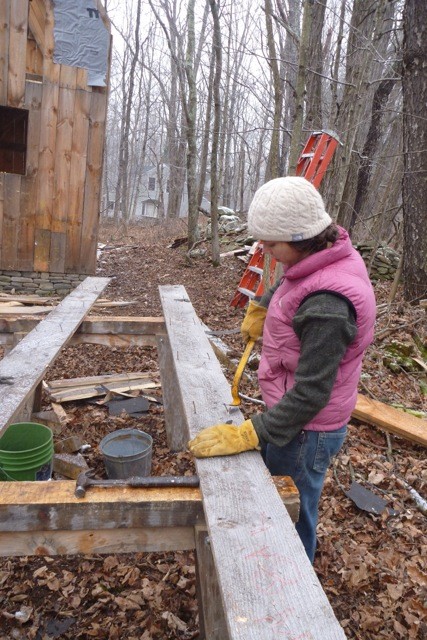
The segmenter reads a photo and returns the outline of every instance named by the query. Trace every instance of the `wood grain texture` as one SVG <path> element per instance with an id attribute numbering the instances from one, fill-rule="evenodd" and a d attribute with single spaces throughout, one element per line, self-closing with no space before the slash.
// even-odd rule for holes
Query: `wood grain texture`
<path id="1" fill-rule="evenodd" d="M 42 53 L 44 53 L 45 47 L 45 21 L 46 17 L 44 3 L 39 0 L 31 0 L 29 8 L 29 27 L 38 47 Z"/>
<path id="2" fill-rule="evenodd" d="M 7 97 L 9 106 L 22 108 L 24 102 L 25 88 L 26 56 L 28 17 L 28 0 L 14 0 L 10 6 L 9 63 L 8 73 L 9 75 Z"/>
<path id="3" fill-rule="evenodd" d="M 159 336 L 157 344 L 159 368 L 162 382 L 164 414 L 165 418 L 165 425 L 168 447 L 173 451 L 181 451 L 185 450 L 188 440 L 187 422 L 185 412 L 182 403 L 182 395 L 180 390 L 179 381 L 176 370 L 168 336 Z"/>
<path id="4" fill-rule="evenodd" d="M 72 196 L 69 203 L 66 236 L 65 271 L 71 273 L 78 272 L 80 265 L 80 247 L 82 234 L 84 193 L 88 145 L 90 105 L 90 92 L 78 89 L 75 96 L 74 121 L 70 160 L 70 180 L 69 189 Z M 81 69 L 77 69 L 76 82 L 80 76 Z"/>
<path id="5" fill-rule="evenodd" d="M 84 195 L 81 242 L 80 247 L 80 271 L 86 273 L 94 273 L 96 266 L 96 254 L 100 208 L 101 185 L 106 118 L 107 96 L 104 90 L 99 89 L 91 92 L 90 120 Z"/>
<path id="6" fill-rule="evenodd" d="M 25 403 L 26 399 L 42 379 L 47 368 L 52 363 L 84 318 L 94 303 L 109 283 L 110 278 L 87 278 L 42 321 L 37 325 L 35 329 L 22 339 L 11 352 L 0 361 L 0 376 L 8 377 L 13 379 L 13 385 L 0 385 L 0 434 L 4 432 L 8 424 L 14 420 Z"/>
<path id="7" fill-rule="evenodd" d="M 40 148 L 39 153 L 38 176 L 39 181 L 36 212 L 35 246 L 34 257 L 34 271 L 49 271 L 49 266 L 51 231 L 53 212 L 54 182 L 54 154 L 56 142 L 57 124 L 57 111 L 59 88 L 56 84 L 44 82 L 43 86 L 40 129 Z"/>
<path id="8" fill-rule="evenodd" d="M 205 515 L 230 638 L 234 640 L 277 640 L 281 638 L 291 638 L 328 640 L 345 638 L 344 632 L 337 621 L 288 514 L 282 503 L 269 473 L 258 452 L 248 452 L 239 455 L 196 460 L 196 467 L 200 479 Z M 165 321 L 175 365 L 189 436 L 193 438 L 202 427 L 231 420 L 237 425 L 244 420 L 240 411 L 229 413 L 228 406 L 231 401 L 230 388 L 213 353 L 200 321 L 196 315 L 185 290 L 182 286 L 159 287 Z"/>
<path id="9" fill-rule="evenodd" d="M 35 75 L 42 82 L 43 64 L 43 59 L 41 50 L 31 31 L 31 24 L 29 20 L 29 29 L 27 42 L 26 59 L 26 79 L 30 78 L 35 79 Z"/>
<path id="10" fill-rule="evenodd" d="M 219 586 L 211 549 L 211 544 L 207 530 L 205 526 L 197 526 L 195 529 L 196 563 L 197 581 L 199 612 L 200 635 L 207 640 L 229 640 L 229 636 L 227 628 L 225 615 Z"/>
<path id="11" fill-rule="evenodd" d="M 116 316 L 107 318 L 103 316 L 93 316 L 82 321 L 77 330 L 77 333 L 92 334 L 110 334 L 115 335 L 126 334 L 138 336 L 139 335 L 151 335 L 153 336 L 165 334 L 165 327 L 163 317 L 130 317 Z M 11 318 L 9 319 L 0 317 L 0 333 L 30 332 L 38 324 L 38 320 L 33 318 Z"/>
<path id="12" fill-rule="evenodd" d="M 7 104 L 8 86 L 9 47 L 9 38 L 10 30 L 9 26 L 10 20 L 10 0 L 3 0 L 0 4 L 0 104 L 4 105 Z"/>
<path id="13" fill-rule="evenodd" d="M 126 529 L 126 533 L 121 529 L 99 529 L 80 531 L 45 531 L 28 533 L 22 532 L 9 534 L 0 532 L 0 555 L 7 556 L 24 556 L 29 555 L 44 556 L 76 554 L 101 554 L 182 551 L 194 549 L 194 529 L 190 527 L 168 527 L 148 528 L 139 527 L 132 529 Z"/>
<path id="14" fill-rule="evenodd" d="M 354 418 L 367 422 L 408 440 L 427 446 L 427 421 L 395 408 L 380 402 L 359 394 L 357 400 L 356 407 L 352 414 Z"/>
<path id="15" fill-rule="evenodd" d="M 18 237 L 21 190 L 22 178 L 20 175 L 5 173 L 3 180 L 3 210 L 2 233 L 1 241 L 2 245 L 2 260 L 0 264 L 0 268 L 7 270 L 13 270 L 17 268 L 18 246 Z"/>
<path id="16" fill-rule="evenodd" d="M 25 108 L 29 110 L 28 129 L 26 167 L 26 176 L 22 178 L 21 188 L 20 209 L 18 228 L 18 247 L 17 264 L 20 270 L 32 271 L 34 262 L 35 206 L 38 193 L 38 167 L 40 138 L 41 106 L 43 86 L 40 82 L 26 81 Z"/>
<path id="17" fill-rule="evenodd" d="M 58 109 L 57 132 L 55 144 L 54 163 L 54 191 L 52 215 L 50 258 L 49 270 L 60 273 L 65 272 L 66 244 L 66 239 L 70 202 L 73 197 L 70 187 L 71 169 L 71 155 L 73 135 L 77 68 L 61 65 L 60 70 L 60 85 L 58 97 Z"/>

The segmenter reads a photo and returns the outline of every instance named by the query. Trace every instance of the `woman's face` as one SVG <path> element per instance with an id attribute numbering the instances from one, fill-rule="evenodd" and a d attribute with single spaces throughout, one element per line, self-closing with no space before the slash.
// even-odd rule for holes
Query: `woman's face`
<path id="1" fill-rule="evenodd" d="M 288 267 L 290 267 L 304 258 L 305 254 L 298 251 L 288 243 L 283 241 L 261 241 L 263 246 L 263 250 L 265 254 L 271 255 L 274 259 Z"/>

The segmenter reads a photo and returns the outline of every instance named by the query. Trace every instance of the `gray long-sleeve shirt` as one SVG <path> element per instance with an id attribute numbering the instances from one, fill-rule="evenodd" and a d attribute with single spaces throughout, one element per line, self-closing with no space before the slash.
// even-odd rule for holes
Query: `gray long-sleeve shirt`
<path id="1" fill-rule="evenodd" d="M 283 446 L 292 440 L 328 403 L 341 361 L 349 344 L 355 339 L 357 328 L 354 308 L 350 301 L 332 292 L 319 292 L 309 297 L 302 303 L 293 319 L 292 326 L 300 341 L 300 356 L 295 374 L 295 384 L 276 405 L 260 414 L 251 416 L 252 423 L 261 441 Z M 260 304 L 267 307 L 278 284 L 262 297 Z"/>

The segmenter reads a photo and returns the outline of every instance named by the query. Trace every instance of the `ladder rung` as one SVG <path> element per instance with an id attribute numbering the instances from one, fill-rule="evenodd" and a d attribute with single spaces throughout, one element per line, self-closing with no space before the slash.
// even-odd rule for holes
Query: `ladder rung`
<path id="1" fill-rule="evenodd" d="M 263 269 L 259 267 L 253 266 L 249 265 L 251 266 L 248 266 L 248 270 L 258 274 L 261 275 L 263 274 Z"/>
<path id="2" fill-rule="evenodd" d="M 314 153 L 307 153 L 305 154 L 301 154 L 300 159 L 308 158 L 312 158 L 314 155 Z"/>
<path id="3" fill-rule="evenodd" d="M 256 297 L 255 296 L 255 292 L 252 291 L 248 289 L 242 287 L 238 287 L 238 291 L 243 294 L 250 298 Z"/>

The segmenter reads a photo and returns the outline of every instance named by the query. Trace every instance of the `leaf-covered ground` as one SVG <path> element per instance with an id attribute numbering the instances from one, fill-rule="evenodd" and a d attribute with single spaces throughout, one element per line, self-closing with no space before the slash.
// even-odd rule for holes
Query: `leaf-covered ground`
<path id="1" fill-rule="evenodd" d="M 348 639 L 427 639 L 427 552 L 426 515 L 420 511 L 405 486 L 405 482 L 426 498 L 425 448 L 398 438 L 389 438 L 377 429 L 353 420 L 345 446 L 328 474 L 320 508 L 319 547 L 315 562 L 316 571 Z M 199 637 L 193 552 L 160 554 L 125 554 L 110 556 L 71 556 L 6 558 L 0 561 L 0 639 L 98 638 L 112 640 L 190 639 Z M 125 234 L 111 228 L 104 229 L 101 240 L 107 245 L 100 254 L 97 274 L 114 278 L 105 295 L 112 300 L 133 300 L 136 304 L 122 309 L 105 309 L 105 315 L 160 316 L 158 284 L 184 284 L 199 317 L 213 330 L 238 328 L 245 311 L 228 306 L 245 266 L 235 257 L 225 257 L 218 269 L 210 265 L 208 244 L 198 246 L 208 252 L 188 262 L 184 247 L 169 248 L 172 239 L 186 234 L 184 228 L 168 229 L 132 229 Z M 420 411 L 427 409 L 422 390 L 425 379 L 425 310 L 404 304 L 399 294 L 391 307 L 385 306 L 390 285 L 377 284 L 376 293 L 381 312 L 377 322 L 377 336 L 366 357 L 360 391 L 381 401 Z M 106 409 L 83 402 L 63 405 L 71 419 L 60 436 L 77 434 L 92 448 L 83 455 L 100 476 L 105 472 L 97 445 L 104 435 L 118 428 L 135 427 L 150 433 L 154 439 L 152 475 L 195 473 L 189 453 L 171 454 L 167 449 L 161 405 L 153 404 L 143 418 L 111 417 Z M 93 345 L 66 348 L 48 373 L 47 379 L 147 370 L 158 379 L 156 350 L 139 347 L 116 349 Z M 379 516 L 362 511 L 345 495 L 353 479 L 387 502 L 387 509 Z M 394 342 L 406 345 L 415 364 L 394 357 L 391 364 L 387 348 Z M 221 337 L 238 359 L 242 352 L 239 336 L 231 334 Z M 251 397 L 258 394 L 254 370 L 241 389 Z M 245 402 L 244 411 L 248 416 L 255 410 L 253 405 Z M 223 246 L 223 252 L 233 247 L 232 235 Z M 234 372 L 224 371 L 231 381 Z"/>

